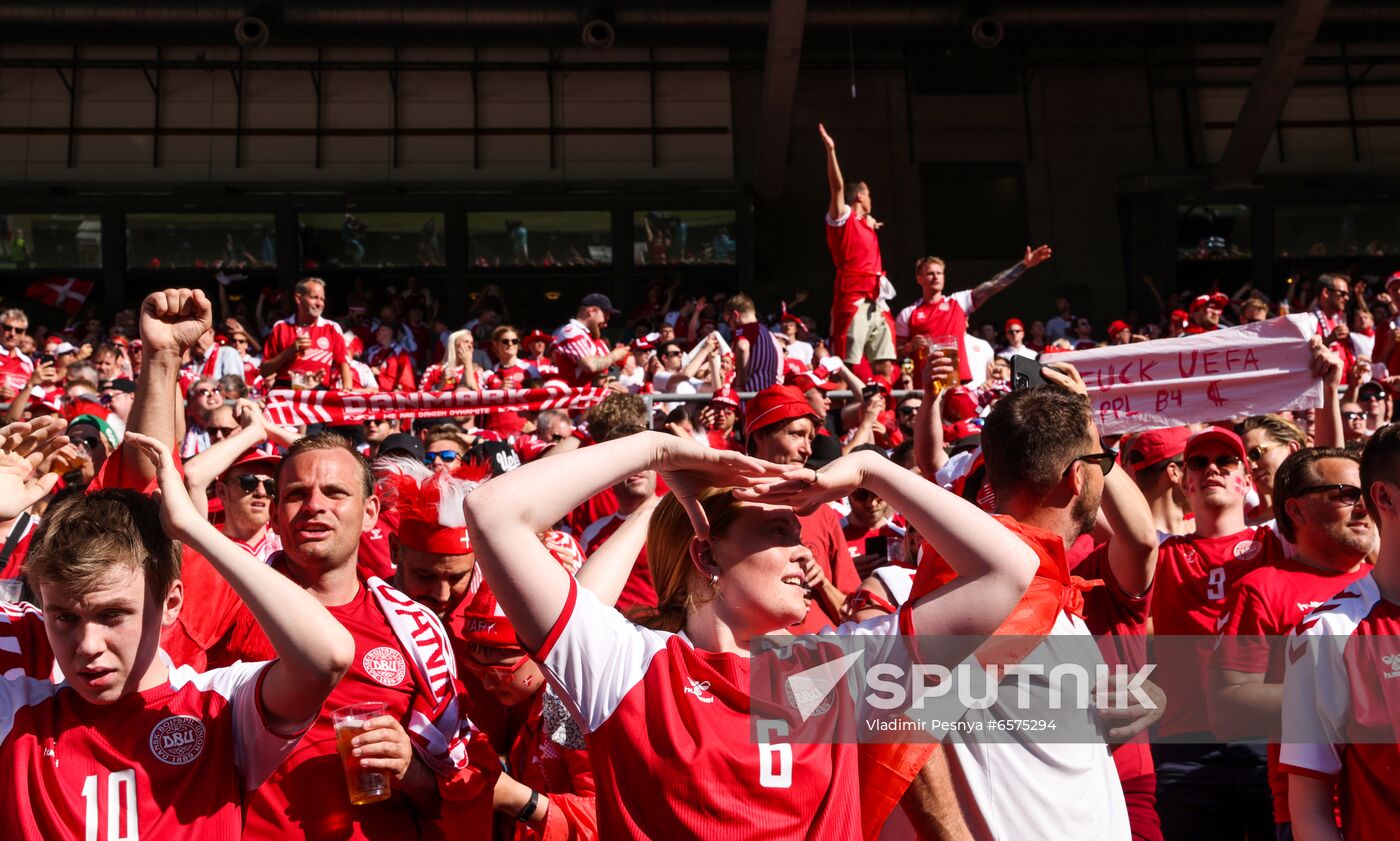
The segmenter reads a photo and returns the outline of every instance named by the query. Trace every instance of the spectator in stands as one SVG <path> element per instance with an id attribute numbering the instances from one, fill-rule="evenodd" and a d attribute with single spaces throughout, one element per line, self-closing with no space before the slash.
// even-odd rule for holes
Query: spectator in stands
<path id="1" fill-rule="evenodd" d="M 552 357 L 559 370 L 561 377 L 574 386 L 591 386 L 597 378 L 606 375 L 612 366 L 619 363 L 629 351 L 625 344 L 611 349 L 600 333 L 610 318 L 620 313 L 607 296 L 600 293 L 590 293 L 581 300 L 575 317 L 555 331 L 553 338 Z"/>
<path id="2" fill-rule="evenodd" d="M 425 454 L 423 463 L 437 472 L 450 473 L 466 456 L 472 443 L 458 426 L 448 423 L 432 426 L 424 437 Z"/>
<path id="3" fill-rule="evenodd" d="M 1055 298 L 1056 315 L 1045 322 L 1043 326 L 1043 337 L 1036 337 L 1033 323 L 1031 339 L 1035 342 L 1046 343 L 1069 336 L 1076 320 L 1072 311 L 1072 303 L 1069 296 L 1061 294 Z"/>
<path id="4" fill-rule="evenodd" d="M 915 272 L 922 294 L 920 299 L 900 312 L 895 321 L 895 332 L 901 355 L 914 358 L 917 367 L 921 367 L 928 353 L 930 337 L 955 336 L 959 343 L 960 380 L 985 379 L 985 371 L 979 374 L 971 367 L 965 339 L 970 315 L 995 295 L 1010 287 L 1026 271 L 1050 259 L 1053 253 L 1049 246 L 1043 245 L 1033 249 L 1028 246 L 1022 260 L 970 290 L 964 290 L 944 296 L 946 263 L 939 257 L 924 257 L 916 263 Z M 991 341 L 983 337 L 984 345 Z"/>
<path id="5" fill-rule="evenodd" d="M 1016 318 L 1011 318 L 1006 321 L 1004 329 L 1008 344 L 996 355 L 1008 359 L 1018 356 L 1033 360 L 1038 359 L 1038 352 L 1026 345 L 1026 330 L 1021 320 Z"/>
<path id="6" fill-rule="evenodd" d="M 34 369 L 34 362 L 17 347 L 21 337 L 27 334 L 29 326 L 28 315 L 21 309 L 11 308 L 0 312 L 0 403 L 9 404 L 24 387 Z"/>
<path id="7" fill-rule="evenodd" d="M 348 390 L 354 388 L 354 377 L 350 367 L 344 337 L 340 326 L 323 318 L 326 300 L 324 281 L 318 278 L 303 278 L 294 287 L 295 314 L 275 324 L 264 345 L 264 357 L 259 369 L 261 375 L 274 380 L 278 387 L 323 388 L 339 387 Z M 238 370 L 224 373 L 242 373 L 241 363 Z"/>
<path id="8" fill-rule="evenodd" d="M 392 322 L 381 322 L 375 330 L 375 344 L 366 353 L 364 359 L 375 376 L 378 390 L 382 392 L 405 392 L 414 390 L 415 382 L 412 359 L 400 343 L 403 337 L 402 326 Z"/>
<path id="9" fill-rule="evenodd" d="M 1164 540 L 1172 535 L 1190 533 L 1195 525 L 1186 518 L 1187 505 L 1182 486 L 1184 474 L 1184 448 L 1192 433 L 1190 427 L 1179 426 L 1148 430 L 1132 437 L 1125 462 L 1132 471 L 1132 477 L 1148 503 L 1159 539 Z"/>
<path id="10" fill-rule="evenodd" d="M 877 232 L 882 223 L 873 218 L 870 187 L 862 181 L 845 182 L 837 159 L 835 142 L 819 123 L 819 131 L 826 150 L 826 168 L 830 199 L 826 216 L 826 239 L 836 270 L 830 331 L 834 353 L 851 366 L 867 358 L 876 373 L 889 376 L 896 357 L 893 332 L 886 305 L 881 295 L 881 281 L 884 276 Z"/>
<path id="11" fill-rule="evenodd" d="M 1190 325 L 1185 328 L 1185 333 L 1190 335 L 1222 329 L 1221 317 L 1225 309 L 1229 304 L 1229 297 L 1219 292 L 1208 294 L 1202 294 L 1193 299 L 1189 309 Z"/>
<path id="12" fill-rule="evenodd" d="M 134 400 L 136 389 L 136 383 L 131 379 L 121 378 L 102 384 L 101 401 L 103 405 L 110 409 L 112 413 L 124 423 L 127 422 Z"/>
<path id="13" fill-rule="evenodd" d="M 781 345 L 769 330 L 758 321 L 754 302 L 747 295 L 737 294 L 727 300 L 724 310 L 725 324 L 731 331 L 736 373 L 733 386 L 737 391 L 757 391 L 782 382 L 784 353 Z"/>
<path id="14" fill-rule="evenodd" d="M 481 389 L 484 376 L 474 363 L 475 339 L 470 330 L 462 329 L 450 334 L 443 360 L 440 364 L 430 365 L 424 372 L 419 385 L 419 391 L 475 391 Z"/>

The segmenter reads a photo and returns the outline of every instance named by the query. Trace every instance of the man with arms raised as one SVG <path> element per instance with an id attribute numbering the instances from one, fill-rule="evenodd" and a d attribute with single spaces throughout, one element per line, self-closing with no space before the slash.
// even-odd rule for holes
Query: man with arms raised
<path id="1" fill-rule="evenodd" d="M 1365 558 L 1374 548 L 1375 533 L 1361 497 L 1359 457 L 1345 450 L 1312 448 L 1292 453 L 1276 471 L 1273 486 L 1277 526 L 1283 537 L 1297 545 L 1297 555 L 1255 569 L 1243 576 L 1227 596 L 1220 641 L 1211 659 L 1209 710 L 1214 735 L 1229 740 L 1268 737 L 1268 776 L 1274 804 L 1274 823 L 1281 828 L 1289 825 L 1288 774 L 1278 769 L 1278 736 L 1282 711 L 1285 658 L 1283 638 L 1312 610 L 1369 572 Z"/>
<path id="2" fill-rule="evenodd" d="M 1028 246 L 1021 261 L 972 289 L 945 295 L 945 263 L 941 258 L 930 256 L 916 262 L 916 277 L 922 293 L 921 298 L 900 312 L 895 320 L 896 341 L 900 355 L 913 358 L 920 366 L 929 354 L 931 336 L 957 336 L 959 355 L 959 379 L 964 382 L 973 378 L 964 339 L 967 332 L 968 317 L 991 297 L 1009 287 L 1026 271 L 1050 259 L 1053 252 L 1047 244 L 1034 249 Z M 1024 328 L 1013 340 L 1013 350 L 1021 347 Z M 1013 320 L 1018 328 L 1022 324 L 1013 319 L 1006 324 L 1009 338 Z"/>
<path id="3" fill-rule="evenodd" d="M 158 463 L 163 505 L 131 490 L 113 490 L 70 496 L 48 511 L 28 554 L 26 572 L 43 605 L 47 635 L 65 679 L 59 684 L 24 677 L 0 680 L 0 764 L 7 780 L 0 809 L 0 834 L 7 838 L 231 838 L 239 833 L 248 790 L 257 786 L 295 746 L 350 662 L 353 640 L 312 597 L 226 539 L 196 513 L 180 482 L 168 445 L 128 432 L 130 444 Z M 175 538 L 196 547 L 224 575 L 262 625 L 280 659 L 202 672 L 169 666 L 159 652 L 160 629 L 177 617 L 184 603 Z M 57 425 L 7 436 L 0 457 L 0 516 L 11 516 L 50 489 L 52 482 L 33 482 L 32 471 L 46 447 L 33 439 L 58 430 Z"/>

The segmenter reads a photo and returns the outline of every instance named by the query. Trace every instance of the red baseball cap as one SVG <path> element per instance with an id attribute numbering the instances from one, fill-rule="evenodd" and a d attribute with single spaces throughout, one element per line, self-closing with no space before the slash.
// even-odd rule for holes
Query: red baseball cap
<path id="1" fill-rule="evenodd" d="M 1220 427 L 1211 427 L 1190 437 L 1184 448 L 1184 455 L 1189 458 L 1193 452 L 1200 449 L 1209 444 L 1221 444 L 1238 456 L 1243 464 L 1248 464 L 1248 458 L 1245 447 L 1240 437 L 1231 430 Z"/>
<path id="2" fill-rule="evenodd" d="M 978 413 L 978 401 L 972 389 L 964 386 L 949 390 L 944 399 L 943 414 L 951 422 L 974 418 Z"/>
<path id="3" fill-rule="evenodd" d="M 1185 311 L 1178 309 L 1172 311 L 1170 318 L 1171 322 L 1176 324 L 1183 325 L 1189 321 L 1189 314 Z"/>
<path id="4" fill-rule="evenodd" d="M 1108 326 L 1107 331 L 1109 336 L 1112 336 L 1124 330 L 1131 330 L 1131 327 L 1125 321 L 1119 320 L 1115 320 Z"/>
<path id="5" fill-rule="evenodd" d="M 534 330 L 524 336 L 522 341 L 525 345 L 535 341 L 544 341 L 549 344 L 553 344 L 553 336 L 541 330 Z"/>
<path id="6" fill-rule="evenodd" d="M 1394 286 L 1400 285 L 1400 271 L 1391 274 L 1387 279 L 1385 283 L 1385 288 L 1388 292 Z"/>
<path id="7" fill-rule="evenodd" d="M 867 386 L 874 386 L 878 388 L 885 398 L 887 405 L 892 398 L 892 388 L 890 382 L 885 378 L 881 376 L 871 376 L 866 383 Z"/>
<path id="8" fill-rule="evenodd" d="M 225 476 L 233 468 L 256 464 L 264 465 L 274 477 L 282 459 L 279 454 L 262 452 L 256 449 L 249 449 L 224 471 Z"/>
<path id="9" fill-rule="evenodd" d="M 817 421 L 818 417 L 806 400 L 804 394 L 797 387 L 789 385 L 775 385 L 758 392 L 748 403 L 744 421 L 744 436 L 747 441 L 757 430 L 798 417 L 810 417 Z"/>
<path id="10" fill-rule="evenodd" d="M 1012 326 L 1018 327 L 1024 330 L 1024 324 L 1019 318 L 1009 318 L 1004 325 L 1004 330 L 1009 330 Z"/>
<path id="11" fill-rule="evenodd" d="M 1197 296 L 1192 302 L 1190 306 L 1190 311 L 1194 312 L 1203 307 L 1212 306 L 1223 309 L 1229 304 L 1230 298 L 1222 293 L 1217 292 L 1212 294 L 1205 294 Z"/>
<path id="12" fill-rule="evenodd" d="M 1190 428 L 1183 426 L 1147 430 L 1136 437 L 1127 455 L 1127 462 L 1135 470 L 1143 470 L 1165 461 L 1182 455 L 1192 434 Z"/>
<path id="13" fill-rule="evenodd" d="M 793 384 L 804 393 L 814 388 L 824 391 L 830 391 L 839 388 L 839 384 L 832 380 L 832 373 L 828 368 L 819 365 L 814 369 L 800 373 L 794 379 Z"/>
<path id="14" fill-rule="evenodd" d="M 731 406 L 737 410 L 740 405 L 738 394 L 734 389 L 726 386 L 714 392 L 710 400 L 711 403 L 719 403 Z"/>

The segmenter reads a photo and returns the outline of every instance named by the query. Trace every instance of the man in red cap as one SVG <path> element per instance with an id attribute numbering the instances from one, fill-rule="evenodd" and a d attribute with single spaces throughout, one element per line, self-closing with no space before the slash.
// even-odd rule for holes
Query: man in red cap
<path id="1" fill-rule="evenodd" d="M 1230 588 L 1248 572 L 1262 565 L 1278 565 L 1284 561 L 1281 542 L 1271 528 L 1246 526 L 1245 500 L 1252 489 L 1245 446 L 1233 431 L 1213 426 L 1192 436 L 1185 444 L 1183 492 L 1195 516 L 1196 533 L 1172 537 L 1161 544 L 1151 614 L 1156 637 L 1191 636 L 1191 642 L 1177 643 L 1176 656 L 1162 657 L 1154 678 L 1169 697 L 1153 749 L 1158 777 L 1158 805 L 1166 838 L 1238 837 L 1263 837 L 1272 832 L 1272 806 L 1262 745 L 1219 743 L 1210 731 L 1206 701 L 1208 664 Z"/>
<path id="2" fill-rule="evenodd" d="M 1002 358 L 1010 359 L 1019 356 L 1032 360 L 1038 359 L 1038 353 L 1025 345 L 1026 330 L 1022 321 L 1017 318 L 1012 318 L 1005 321 L 1004 330 L 1007 341 L 1007 345 L 997 355 Z"/>
<path id="3" fill-rule="evenodd" d="M 1050 259 L 1053 252 L 1047 244 L 1033 249 L 1028 245 L 1022 260 L 972 289 L 945 295 L 945 264 L 941 258 L 930 256 L 916 262 L 916 275 L 922 294 L 920 299 L 900 312 L 895 321 L 895 331 L 901 355 L 914 358 L 917 366 L 921 366 L 929 351 L 931 336 L 955 336 L 958 340 L 960 379 L 965 382 L 974 378 L 964 343 L 967 330 L 968 317 L 994 295 L 1010 286 L 1026 271 Z"/>
<path id="4" fill-rule="evenodd" d="M 705 427 L 707 439 L 710 446 L 716 449 L 742 450 L 737 439 L 737 429 L 736 422 L 740 404 L 737 392 L 733 389 L 726 386 L 714 392 L 702 415 L 701 419 Z"/>
<path id="5" fill-rule="evenodd" d="M 1184 335 L 1190 325 L 1190 317 L 1186 311 L 1178 309 L 1172 311 L 1169 317 L 1168 322 L 1166 337 L 1170 338 Z"/>
<path id="6" fill-rule="evenodd" d="M 1198 296 L 1191 302 L 1189 315 L 1191 323 L 1185 330 L 1185 334 L 1192 335 L 1221 329 L 1221 317 L 1230 300 L 1228 296 L 1217 292 Z"/>
<path id="7" fill-rule="evenodd" d="M 797 468 L 805 465 L 812 452 L 812 443 L 819 420 L 802 392 L 790 385 L 779 385 L 763 390 L 747 403 L 745 414 L 744 433 L 749 454 L 768 461 Z M 840 527 L 840 518 L 833 509 L 824 505 L 809 514 L 800 516 L 803 543 L 812 550 L 815 564 L 808 572 L 807 582 L 811 596 L 822 610 L 810 610 L 805 621 L 791 629 L 794 634 L 817 633 L 823 626 L 841 621 L 841 609 L 846 597 L 859 586 L 860 581 Z"/>
<path id="8" fill-rule="evenodd" d="M 1125 321 L 1119 320 L 1115 320 L 1108 325 L 1108 345 L 1124 345 L 1131 342 L 1131 327 Z"/>
<path id="9" fill-rule="evenodd" d="M 1159 539 L 1164 540 L 1174 535 L 1188 533 L 1193 526 L 1185 517 L 1185 498 L 1182 485 L 1184 475 L 1183 454 L 1186 443 L 1192 434 L 1189 427 L 1180 426 L 1149 430 L 1134 437 L 1126 454 L 1126 463 L 1131 469 L 1134 480 L 1148 502 Z"/>

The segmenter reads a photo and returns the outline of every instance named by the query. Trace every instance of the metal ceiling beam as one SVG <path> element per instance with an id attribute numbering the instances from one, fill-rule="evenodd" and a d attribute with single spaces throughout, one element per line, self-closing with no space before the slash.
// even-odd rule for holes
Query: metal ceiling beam
<path id="1" fill-rule="evenodd" d="M 1329 6 L 1328 0 L 1287 0 L 1278 17 L 1264 57 L 1261 61 L 1216 171 L 1216 182 L 1225 185 L 1246 184 L 1252 182 L 1270 140 L 1273 136 L 1301 69 L 1314 42 Z"/>
<path id="2" fill-rule="evenodd" d="M 799 73 L 807 4 L 806 0 L 771 0 L 770 25 L 767 38 L 759 116 L 759 126 L 754 183 L 756 195 L 762 200 L 776 206 L 782 197 L 792 126 L 792 120 Z"/>

